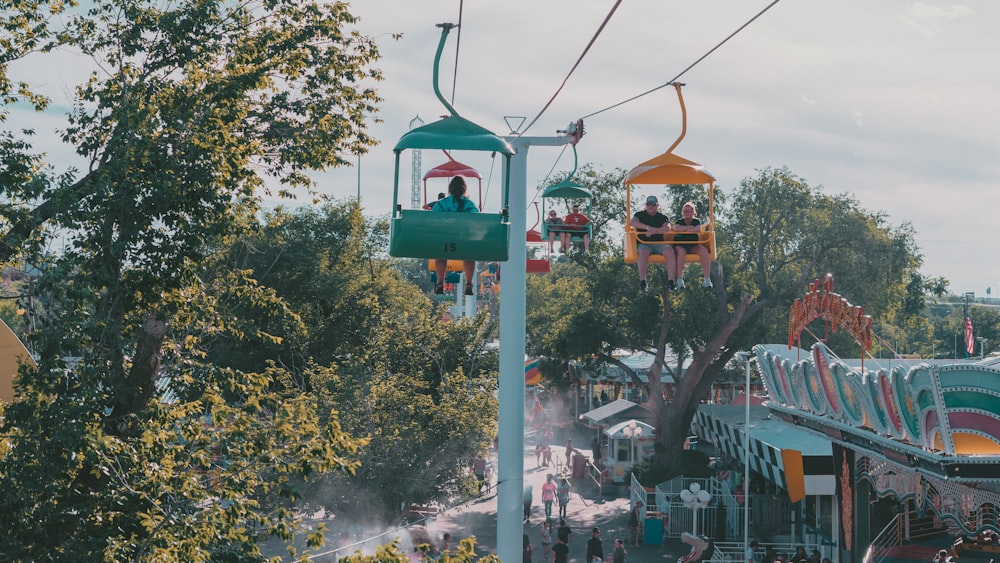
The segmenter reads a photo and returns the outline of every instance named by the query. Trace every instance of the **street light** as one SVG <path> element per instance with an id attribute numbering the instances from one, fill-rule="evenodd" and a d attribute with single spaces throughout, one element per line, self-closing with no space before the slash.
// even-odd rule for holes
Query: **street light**
<path id="1" fill-rule="evenodd" d="M 632 463 L 639 463 L 635 442 L 640 439 L 643 431 L 642 427 L 638 426 L 636 421 L 632 420 L 629 425 L 622 430 L 622 432 L 625 438 L 630 440 L 631 450 L 630 456 Z"/>
<path id="2" fill-rule="evenodd" d="M 698 536 L 698 509 L 702 509 L 707 508 L 712 496 L 706 490 L 702 489 L 699 483 L 695 482 L 689 485 L 689 488 L 681 491 L 680 496 L 685 506 L 694 511 L 694 535 Z"/>
<path id="3" fill-rule="evenodd" d="M 745 365 L 745 406 L 744 445 L 744 460 L 743 485 L 744 507 L 744 554 L 749 548 L 749 506 L 750 502 L 749 487 L 750 457 L 750 399 L 751 357 L 748 353 L 740 352 L 736 356 L 737 360 Z"/>

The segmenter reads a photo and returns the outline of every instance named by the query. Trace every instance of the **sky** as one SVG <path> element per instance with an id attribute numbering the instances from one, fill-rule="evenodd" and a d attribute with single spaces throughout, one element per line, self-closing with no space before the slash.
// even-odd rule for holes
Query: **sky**
<path id="1" fill-rule="evenodd" d="M 993 240 L 1000 203 L 1000 33 L 1000 3 L 993 0 L 944 1 L 860 0 L 780 0 L 720 47 L 724 40 L 770 5 L 773 0 L 623 0 L 555 100 L 526 133 L 531 136 L 553 136 L 583 116 L 587 133 L 577 146 L 579 161 L 604 170 L 627 169 L 666 150 L 681 132 L 680 110 L 672 86 L 621 103 L 665 84 L 682 73 L 688 132 L 674 152 L 704 165 L 717 179 L 717 188 L 729 191 L 764 167 L 785 167 L 811 185 L 831 194 L 852 193 L 867 210 L 885 212 L 891 224 L 911 223 L 924 258 L 923 275 L 948 278 L 952 293 L 1000 296 L 1000 263 Z M 387 215 L 392 205 L 393 147 L 416 115 L 430 123 L 446 111 L 433 95 L 432 64 L 440 33 L 437 23 L 462 23 L 460 33 L 452 31 L 441 63 L 441 90 L 461 115 L 503 136 L 511 131 L 503 116 L 536 117 L 556 92 L 615 5 L 615 0 L 478 0 L 360 0 L 351 3 L 361 31 L 377 39 L 382 55 L 381 110 L 370 131 L 382 142 L 350 168 L 316 174 L 319 190 L 341 199 L 360 196 L 367 215 Z M 47 89 L 59 109 L 82 76 L 81 63 L 63 52 L 58 60 L 19 66 L 20 76 Z M 536 187 L 560 180 L 572 166 L 572 154 L 555 147 L 533 147 L 528 155 L 529 202 Z M 58 112 L 36 117 L 16 111 L 7 125 L 30 124 L 38 131 L 37 143 L 55 159 L 71 159 L 71 150 L 57 145 Z M 499 197 L 500 167 L 485 156 L 468 153 L 455 156 L 483 173 L 488 205 Z M 444 161 L 442 153 L 422 151 L 423 171 Z M 410 159 L 404 154 L 401 176 L 409 183 Z M 430 192 L 444 191 L 444 185 L 431 185 Z M 407 184 L 400 200 L 409 201 Z"/>

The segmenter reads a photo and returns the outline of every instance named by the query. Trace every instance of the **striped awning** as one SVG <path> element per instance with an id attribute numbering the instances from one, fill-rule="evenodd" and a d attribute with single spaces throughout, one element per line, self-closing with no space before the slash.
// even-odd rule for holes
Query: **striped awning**
<path id="1" fill-rule="evenodd" d="M 766 407 L 750 406 L 750 467 L 779 487 L 792 493 L 801 488 L 806 495 L 835 495 L 834 469 L 831 443 L 811 432 L 768 417 L 769 411 Z M 743 463 L 745 456 L 743 434 L 746 412 L 744 406 L 721 405 L 703 405 L 698 409 L 697 418 L 700 437 L 715 444 L 720 451 Z"/>

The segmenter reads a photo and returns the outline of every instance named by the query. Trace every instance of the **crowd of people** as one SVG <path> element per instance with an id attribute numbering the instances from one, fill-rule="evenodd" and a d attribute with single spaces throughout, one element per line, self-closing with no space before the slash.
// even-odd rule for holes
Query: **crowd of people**
<path id="1" fill-rule="evenodd" d="M 556 543 L 550 547 L 551 537 L 551 521 L 547 519 L 542 523 L 542 544 L 543 548 L 542 563 L 568 563 L 570 550 L 569 545 L 571 530 L 566 524 L 565 520 L 561 519 L 556 534 Z M 592 527 L 591 536 L 586 543 L 586 552 L 585 559 L 586 563 L 625 563 L 627 554 L 623 540 L 619 538 L 615 540 L 609 556 L 606 558 L 599 527 Z M 528 534 L 523 534 L 523 563 L 533 563 L 534 551 Z"/>

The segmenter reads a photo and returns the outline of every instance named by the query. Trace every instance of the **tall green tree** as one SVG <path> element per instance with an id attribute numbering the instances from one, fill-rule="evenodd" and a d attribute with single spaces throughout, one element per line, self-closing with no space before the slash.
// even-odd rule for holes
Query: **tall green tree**
<path id="1" fill-rule="evenodd" d="M 921 261 L 908 225 L 897 227 L 887 224 L 884 214 L 867 212 L 855 199 L 845 195 L 830 196 L 812 187 L 786 169 L 765 169 L 746 179 L 725 199 L 731 203 L 718 212 L 716 229 L 719 255 L 713 266 L 714 290 L 706 290 L 693 283 L 684 292 L 638 294 L 634 270 L 622 266 L 617 256 L 576 272 L 557 270 L 551 278 L 534 280 L 529 288 L 529 341 L 548 353 L 582 355 L 593 354 L 630 372 L 610 354 L 618 347 L 654 352 L 655 360 L 646 385 L 632 373 L 633 381 L 647 388 L 656 423 L 655 463 L 669 473 L 678 474 L 684 438 L 699 404 L 737 352 L 759 342 L 781 342 L 787 339 L 787 310 L 793 300 L 801 295 L 806 284 L 830 271 L 835 275 L 836 290 L 877 318 L 895 314 Z M 659 383 L 665 369 L 678 383 L 674 395 L 665 398 Z M 665 365 L 668 348 L 675 353 L 676 365 Z"/>
<path id="2" fill-rule="evenodd" d="M 372 40 L 350 29 L 357 23 L 346 3 L 291 0 L 238 4 L 200 1 L 100 0 L 83 4 L 37 1 L 5 3 L 0 13 L 0 120 L 12 103 L 27 102 L 42 110 L 49 102 L 12 76 L 10 62 L 25 57 L 42 58 L 68 49 L 92 58 L 95 71 L 73 90 L 72 108 L 62 133 L 84 161 L 83 170 L 57 170 L 31 149 L 31 131 L 0 131 L 0 260 L 19 256 L 44 268 L 36 289 L 52 300 L 29 342 L 39 357 L 38 368 L 19 373 L 17 402 L 6 406 L 0 428 L 10 443 L 0 462 L 0 486 L 15 492 L 0 499 L 0 552 L 16 560 L 260 560 L 250 522 L 260 522 L 264 532 L 289 538 L 297 523 L 292 511 L 264 511 L 259 500 L 272 494 L 294 499 L 293 477 L 355 468 L 357 443 L 346 436 L 332 416 L 317 410 L 316 399 L 273 384 L 291 376 L 285 366 L 221 367 L 205 361 L 207 340 L 222 336 L 270 345 L 282 337 L 252 328 L 240 314 L 262 308 L 291 328 L 296 322 L 282 302 L 242 271 L 202 280 L 206 259 L 230 237 L 246 235 L 265 192 L 283 196 L 312 190 L 308 172 L 346 163 L 344 155 L 363 154 L 375 141 L 365 132 L 365 119 L 376 111 L 377 50 Z M 44 252 L 55 236 L 63 244 L 58 254 Z"/>
<path id="3" fill-rule="evenodd" d="M 358 451 L 362 468 L 357 474 L 334 473 L 302 486 L 304 500 L 349 519 L 393 521 L 402 504 L 457 499 L 471 492 L 468 468 L 475 456 L 485 451 L 496 434 L 497 352 L 485 349 L 485 342 L 495 336 L 495 325 L 486 315 L 468 322 L 444 322 L 422 290 L 406 280 L 392 261 L 377 257 L 383 247 L 369 232 L 382 232 L 382 224 L 367 224 L 354 202 L 293 210 L 277 209 L 265 214 L 260 231 L 221 250 L 217 276 L 229 271 L 243 271 L 288 307 L 292 315 L 277 315 L 270 309 L 245 310 L 238 318 L 255 318 L 254 328 L 284 337 L 263 343 L 237 338 L 215 338 L 207 356 L 214 365 L 251 367 L 269 362 L 286 367 L 292 379 L 288 383 L 318 398 L 321 412 L 337 411 L 337 419 L 351 435 L 368 440 Z"/>

